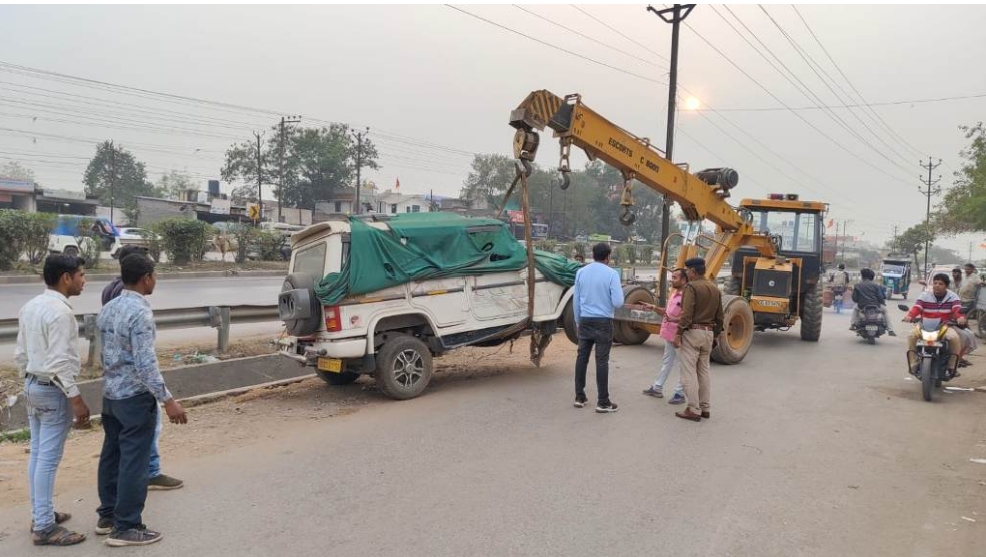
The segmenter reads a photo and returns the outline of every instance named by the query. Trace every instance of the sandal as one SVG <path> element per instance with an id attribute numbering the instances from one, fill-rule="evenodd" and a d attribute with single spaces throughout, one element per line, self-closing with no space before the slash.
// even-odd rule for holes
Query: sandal
<path id="1" fill-rule="evenodd" d="M 55 520 L 55 524 L 59 525 L 71 519 L 72 515 L 69 513 L 62 513 L 56 511 L 54 514 Z M 33 532 L 34 530 L 34 522 L 32 519 L 30 531 Z"/>
<path id="2" fill-rule="evenodd" d="M 78 544 L 86 540 L 86 535 L 76 532 L 72 532 L 61 526 L 56 525 L 42 533 L 33 533 L 32 538 L 33 544 L 37 546 L 51 545 L 52 546 L 69 546 Z"/>

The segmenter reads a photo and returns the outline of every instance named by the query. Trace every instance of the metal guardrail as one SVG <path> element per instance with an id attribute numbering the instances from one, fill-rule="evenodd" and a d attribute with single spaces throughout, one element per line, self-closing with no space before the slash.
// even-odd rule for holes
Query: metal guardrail
<path id="1" fill-rule="evenodd" d="M 230 326 L 234 324 L 252 323 L 279 320 L 278 305 L 264 306 L 245 306 L 212 306 L 158 310 L 154 311 L 155 326 L 159 330 L 205 327 L 215 328 L 218 332 L 217 346 L 220 352 L 228 352 Z M 101 345 L 100 335 L 96 325 L 96 314 L 84 314 L 76 316 L 79 328 L 79 336 L 89 341 L 89 358 L 86 365 L 91 365 L 99 358 Z M 16 341 L 18 330 L 18 319 L 0 319 L 0 343 Z"/>

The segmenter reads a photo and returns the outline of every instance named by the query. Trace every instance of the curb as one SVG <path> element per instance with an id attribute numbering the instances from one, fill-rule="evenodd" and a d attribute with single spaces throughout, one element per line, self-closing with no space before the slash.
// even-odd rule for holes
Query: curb
<path id="1" fill-rule="evenodd" d="M 316 373 L 293 378 L 275 381 L 249 386 L 214 392 L 176 400 L 186 409 L 197 407 L 216 402 L 234 396 L 258 389 L 269 389 L 298 383 L 317 376 Z M 0 432 L 0 442 L 6 442 L 7 438 L 21 434 L 28 431 L 27 427 L 22 429 Z M 95 427 L 101 423 L 101 415 L 92 415 L 90 421 Z"/>
<path id="2" fill-rule="evenodd" d="M 219 401 L 223 399 L 259 389 L 267 389 L 279 387 L 301 382 L 311 378 L 317 377 L 316 373 L 292 378 L 280 380 L 249 386 L 237 388 L 194 396 L 178 400 L 184 408 L 191 408 Z"/>
<path id="3" fill-rule="evenodd" d="M 285 277 L 288 271 L 256 270 L 234 270 L 218 271 L 176 272 L 158 274 L 158 280 L 172 280 L 206 278 L 220 278 L 224 277 L 239 278 L 264 277 Z M 40 283 L 43 278 L 39 275 L 2 275 L 0 279 L 0 285 L 11 285 Z M 119 274 L 87 274 L 87 280 L 94 281 L 111 281 Z"/>

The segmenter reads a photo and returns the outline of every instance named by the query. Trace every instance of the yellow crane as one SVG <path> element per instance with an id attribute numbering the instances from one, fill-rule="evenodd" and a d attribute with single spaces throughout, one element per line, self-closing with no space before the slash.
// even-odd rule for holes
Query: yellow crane
<path id="1" fill-rule="evenodd" d="M 548 127 L 560 141 L 559 170 L 562 176 L 562 189 L 568 189 L 571 147 L 581 148 L 591 160 L 599 159 L 620 171 L 624 180 L 621 201 L 620 222 L 631 226 L 636 218 L 633 208 L 633 187 L 634 179 L 679 205 L 689 223 L 678 258 L 678 268 L 688 257 L 701 256 L 706 259 L 708 278 L 714 281 L 725 263 L 732 258 L 732 267 L 723 298 L 726 325 L 712 356 L 719 363 L 736 364 L 747 354 L 755 330 L 786 329 L 801 321 L 801 338 L 817 342 L 820 333 L 822 312 L 822 289 L 818 282 L 821 272 L 822 220 L 828 205 L 819 202 L 801 201 L 794 194 L 772 194 L 769 199 L 744 199 L 736 209 L 726 201 L 740 176 L 730 168 L 711 168 L 692 173 L 687 164 L 674 164 L 645 138 L 639 137 L 614 124 L 585 105 L 578 93 L 561 97 L 544 89 L 532 93 L 510 114 L 510 125 L 516 129 L 513 146 L 519 172 L 530 176 L 540 143 L 539 132 Z M 617 341 L 627 344 L 640 344 L 652 333 L 659 332 L 659 326 L 642 311 L 633 310 L 634 304 L 652 299 L 650 292 L 640 286 L 625 287 L 627 306 L 616 332 Z M 717 227 L 714 236 L 701 232 L 701 222 L 710 221 Z M 662 247 L 659 273 L 667 270 L 667 243 Z"/>

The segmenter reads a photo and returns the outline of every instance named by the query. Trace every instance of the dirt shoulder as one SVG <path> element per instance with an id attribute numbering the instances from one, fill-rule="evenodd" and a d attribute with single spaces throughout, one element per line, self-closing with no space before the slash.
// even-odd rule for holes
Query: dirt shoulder
<path id="1" fill-rule="evenodd" d="M 223 452 L 231 448 L 254 444 L 310 423 L 358 412 L 369 405 L 395 403 L 381 394 L 371 378 L 363 377 L 354 384 L 342 387 L 332 387 L 315 378 L 281 387 L 255 389 L 238 396 L 188 409 L 190 424 L 181 427 L 165 423 L 160 445 L 165 472 L 169 462 L 178 462 Z M 528 342 L 526 338 L 515 343 L 511 352 L 510 344 L 495 348 L 465 348 L 436 359 L 436 373 L 424 396 L 460 382 L 514 373 L 533 373 L 537 371 L 528 360 Z M 71 431 L 57 479 L 57 491 L 61 492 L 95 482 L 98 459 L 103 437 L 101 430 L 97 428 L 86 432 Z M 28 457 L 27 444 L 22 442 L 1 442 L 0 447 L 0 508 L 18 505 L 27 501 L 26 469 Z M 560 334 L 548 348 L 541 367 L 574 362 L 575 347 Z"/>

